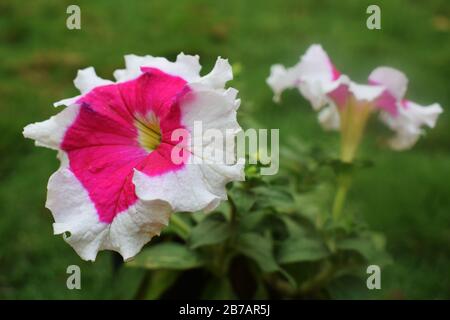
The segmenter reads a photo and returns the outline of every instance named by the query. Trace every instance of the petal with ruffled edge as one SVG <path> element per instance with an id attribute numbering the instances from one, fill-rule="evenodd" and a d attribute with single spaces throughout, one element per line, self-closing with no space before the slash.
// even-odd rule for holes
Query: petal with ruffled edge
<path id="1" fill-rule="evenodd" d="M 319 122 L 324 130 L 339 130 L 340 126 L 340 117 L 339 112 L 337 109 L 336 105 L 332 104 L 330 104 L 330 105 L 324 108 L 319 112 L 318 117 Z"/>
<path id="2" fill-rule="evenodd" d="M 368 79 L 369 84 L 376 85 L 380 85 L 385 87 L 385 89 L 381 95 L 377 99 L 375 105 L 379 108 L 383 110 L 388 112 L 394 116 L 398 114 L 398 101 L 402 101 L 407 90 L 408 80 L 405 74 L 398 70 L 393 68 L 382 66 L 384 67 L 379 67 L 372 71 Z"/>
<path id="3" fill-rule="evenodd" d="M 270 75 L 266 80 L 266 83 L 270 86 L 274 93 L 273 100 L 277 103 L 281 101 L 281 95 L 283 91 L 287 89 L 294 88 L 297 80 L 294 73 L 292 69 L 288 70 L 284 66 L 280 64 L 272 65 Z"/>
<path id="4" fill-rule="evenodd" d="M 64 234 L 65 239 L 84 260 L 95 260 L 98 251 L 107 249 L 117 251 L 127 260 L 135 256 L 152 237 L 160 234 L 161 229 L 168 224 L 171 208 L 168 203 L 160 200 L 148 201 L 139 200 L 120 214 L 110 223 L 106 223 L 99 220 L 97 210 L 88 193 L 69 168 L 64 166 L 53 174 L 49 181 L 46 207 L 50 209 L 54 217 L 54 234 Z"/>
<path id="5" fill-rule="evenodd" d="M 145 56 L 129 55 L 125 55 L 125 69 L 119 69 L 114 72 L 114 76 L 118 82 L 121 82 L 131 80 L 142 74 L 141 68 L 144 67 L 154 68 L 174 76 L 178 76 L 189 82 L 194 81 L 200 78 L 199 71 L 200 73 L 201 68 L 198 55 L 194 56 L 182 53 L 177 56 L 176 62 L 172 62 L 163 57 L 154 57 L 149 55 Z"/>
<path id="6" fill-rule="evenodd" d="M 41 146 L 56 150 L 60 150 L 60 145 L 68 129 L 76 119 L 78 115 L 80 107 L 77 105 L 70 105 L 61 112 L 47 120 L 27 125 L 24 129 L 23 132 L 24 137 L 35 140 L 35 146 Z"/>
<path id="7" fill-rule="evenodd" d="M 423 127 L 433 128 L 435 126 L 438 117 L 443 111 L 442 107 L 437 103 L 427 106 L 422 106 L 410 101 L 405 100 L 399 103 L 397 116 L 393 116 L 390 112 L 381 112 L 380 115 L 381 120 L 392 130 L 396 132 L 396 135 L 388 141 L 390 147 L 395 150 L 403 150 L 411 148 L 424 133 Z"/>
<path id="8" fill-rule="evenodd" d="M 337 105 L 337 107 L 342 109 L 345 108 L 351 95 L 358 101 L 365 102 L 370 102 L 375 101 L 382 93 L 385 87 L 374 85 L 365 85 L 356 83 L 350 80 L 346 75 L 341 75 L 337 80 L 332 83 L 325 86 L 324 90 L 329 98 Z"/>
<path id="9" fill-rule="evenodd" d="M 112 81 L 108 80 L 98 77 L 93 67 L 89 67 L 84 69 L 79 70 L 75 79 L 74 80 L 74 84 L 76 88 L 80 91 L 81 95 L 72 98 L 64 99 L 54 103 L 54 106 L 57 107 L 63 105 L 69 106 L 74 104 L 81 96 L 96 87 L 110 84 L 114 83 Z"/>
<path id="10" fill-rule="evenodd" d="M 274 65 L 271 69 L 271 74 L 267 80 L 267 82 L 275 94 L 274 100 L 278 101 L 282 91 L 288 88 L 297 87 L 303 96 L 312 104 L 313 108 L 317 110 L 329 103 L 326 96 L 325 87 L 331 86 L 332 82 L 339 78 L 340 74 L 331 61 L 327 54 L 320 45 L 315 44 L 310 46 L 297 64 L 292 67 L 287 69 L 280 65 Z"/>

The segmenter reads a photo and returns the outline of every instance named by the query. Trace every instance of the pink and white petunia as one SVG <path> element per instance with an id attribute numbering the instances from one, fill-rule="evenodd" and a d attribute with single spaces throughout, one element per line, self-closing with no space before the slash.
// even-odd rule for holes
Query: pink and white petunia
<path id="1" fill-rule="evenodd" d="M 287 68 L 279 64 L 272 66 L 267 82 L 274 92 L 274 100 L 278 102 L 283 91 L 289 88 L 297 88 L 304 97 L 310 102 L 314 109 L 319 112 L 318 119 L 325 130 L 341 130 L 343 143 L 342 148 L 342 157 L 344 161 L 351 161 L 361 138 L 368 117 L 375 112 L 379 111 L 381 120 L 397 133 L 394 137 L 388 143 L 393 149 L 400 150 L 412 147 L 422 134 L 424 125 L 433 128 L 442 109 L 438 103 L 425 107 L 404 99 L 407 87 L 407 78 L 403 73 L 395 69 L 387 67 L 379 67 L 371 73 L 367 84 L 359 84 L 351 81 L 349 77 L 338 71 L 327 54 L 320 45 L 311 45 L 295 66 Z"/>
<path id="2" fill-rule="evenodd" d="M 46 207 L 50 209 L 54 218 L 54 234 L 64 234 L 65 239 L 84 260 L 94 260 L 99 250 L 113 250 L 119 252 L 125 260 L 134 257 L 153 236 L 160 234 L 162 228 L 168 224 L 171 213 L 177 211 L 213 210 L 223 200 L 227 198 L 225 186 L 228 182 L 244 178 L 242 162 L 227 163 L 208 160 L 193 144 L 211 148 L 211 142 L 199 132 L 194 132 L 194 122 L 200 122 L 205 127 L 211 127 L 233 138 L 241 129 L 235 116 L 241 100 L 236 99 L 237 90 L 231 88 L 225 89 L 226 82 L 232 79 L 232 70 L 227 60 L 218 58 L 212 71 L 204 77 L 200 75 L 199 57 L 180 53 L 174 63 L 160 57 L 125 55 L 125 69 L 114 71 L 115 82 L 98 77 L 92 67 L 79 71 L 74 83 L 80 92 L 79 96 L 56 102 L 55 106 L 66 105 L 65 109 L 48 120 L 26 126 L 23 133 L 25 137 L 35 140 L 36 145 L 57 150 L 62 165 L 49 179 Z M 174 152 L 182 155 L 183 162 L 173 161 Z M 188 134 L 182 137 L 172 134 L 180 129 Z"/>

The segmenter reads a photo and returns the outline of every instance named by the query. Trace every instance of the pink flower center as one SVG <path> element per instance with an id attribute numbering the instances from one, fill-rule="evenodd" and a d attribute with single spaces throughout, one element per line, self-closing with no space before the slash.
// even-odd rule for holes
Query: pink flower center
<path id="1" fill-rule="evenodd" d="M 134 185 L 132 181 L 135 168 L 151 177 L 181 169 L 185 165 L 174 163 L 171 159 L 172 150 L 180 141 L 172 141 L 172 132 L 177 129 L 184 128 L 182 124 L 181 99 L 190 89 L 183 78 L 170 75 L 153 68 L 142 68 L 143 74 L 134 80 L 121 83 L 96 87 L 76 102 L 81 106 L 78 116 L 66 133 L 60 148 L 68 155 L 71 170 L 87 191 L 97 210 L 101 222 L 110 223 L 117 214 L 125 211 L 137 201 Z"/>

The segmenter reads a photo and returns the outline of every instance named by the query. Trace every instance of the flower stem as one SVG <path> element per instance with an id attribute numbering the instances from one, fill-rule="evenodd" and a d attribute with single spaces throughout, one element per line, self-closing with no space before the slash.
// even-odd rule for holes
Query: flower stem
<path id="1" fill-rule="evenodd" d="M 176 232 L 183 240 L 187 239 L 190 233 L 191 229 L 189 225 L 180 218 L 177 214 L 173 214 L 170 219 L 170 223 L 173 228 Z"/>
<path id="2" fill-rule="evenodd" d="M 234 201 L 230 195 L 229 193 L 228 195 L 228 200 L 230 208 L 230 223 L 234 229 L 237 221 L 237 208 L 235 203 L 234 202 Z"/>
<path id="3" fill-rule="evenodd" d="M 144 300 L 145 298 L 145 296 L 149 286 L 151 276 L 151 272 L 150 270 L 146 270 L 142 278 L 138 288 L 137 291 L 134 296 L 134 300 Z"/>
<path id="4" fill-rule="evenodd" d="M 333 204 L 332 212 L 332 216 L 334 221 L 339 221 L 340 218 L 344 207 L 347 196 L 348 191 L 351 183 L 351 176 L 348 174 L 343 173 L 345 174 L 340 174 L 337 179 L 337 183 L 338 183 L 336 192 Z"/>

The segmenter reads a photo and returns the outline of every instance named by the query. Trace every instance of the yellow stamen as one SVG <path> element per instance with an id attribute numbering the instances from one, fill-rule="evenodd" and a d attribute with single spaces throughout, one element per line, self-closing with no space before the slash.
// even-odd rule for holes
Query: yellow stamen
<path id="1" fill-rule="evenodd" d="M 149 152 L 153 151 L 157 148 L 161 141 L 161 132 L 158 118 L 153 113 L 149 113 L 148 115 L 144 117 L 139 115 L 135 116 L 135 125 L 138 130 L 138 140 L 140 144 L 143 148 Z"/>

